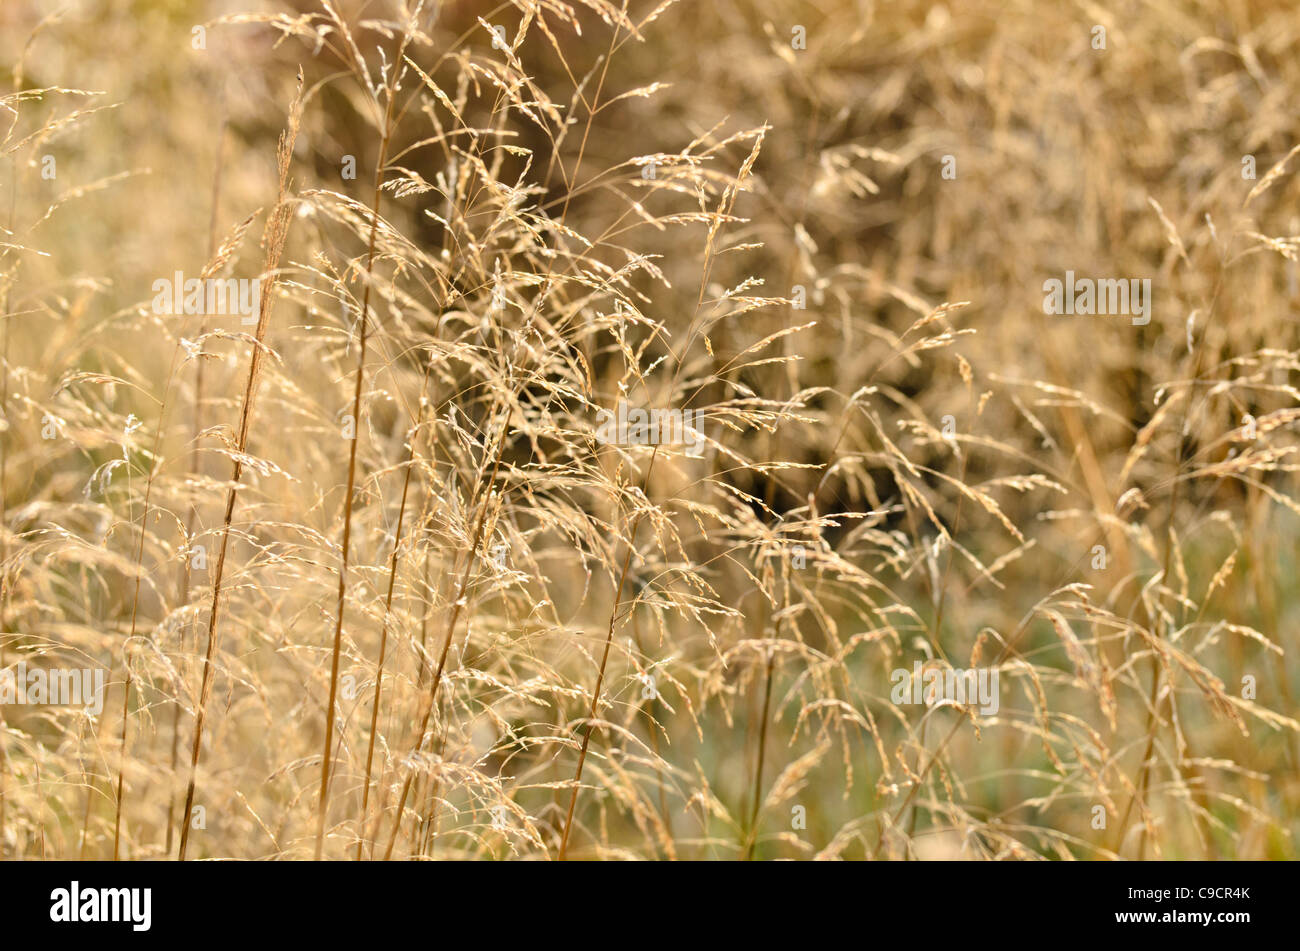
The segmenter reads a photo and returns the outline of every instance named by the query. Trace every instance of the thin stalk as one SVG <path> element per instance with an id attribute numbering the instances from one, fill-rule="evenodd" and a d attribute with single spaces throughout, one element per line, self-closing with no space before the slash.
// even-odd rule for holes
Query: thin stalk
<path id="1" fill-rule="evenodd" d="M 428 360 L 426 366 L 417 419 L 408 441 L 408 451 L 393 548 L 390 560 L 389 574 L 381 632 L 380 647 L 370 723 L 370 730 L 367 748 L 365 778 L 360 824 L 363 834 L 358 837 L 357 860 L 362 858 L 367 822 L 375 739 L 379 715 L 390 618 L 405 514 L 415 455 L 415 446 L 423 419 L 428 384 L 431 374 L 432 360 Z M 370 848 L 373 855 L 373 839 Z"/>
<path id="2" fill-rule="evenodd" d="M 346 578 L 350 548 L 356 465 L 357 445 L 360 440 L 360 419 L 368 336 L 370 295 L 373 282 L 373 265 L 376 248 L 383 179 L 393 127 L 393 113 L 399 70 L 394 69 L 390 83 L 386 88 L 386 103 L 383 129 L 374 179 L 374 195 L 371 208 L 371 223 L 365 269 L 365 283 L 359 327 L 359 347 L 354 389 L 352 417 L 356 431 L 350 442 L 346 489 L 344 499 L 344 522 L 341 550 L 330 682 L 322 760 L 315 859 L 319 860 L 322 855 L 328 806 L 334 722 L 341 651 L 341 642 L 346 600 Z M 410 36 L 406 32 L 400 46 L 397 62 L 402 63 Z"/>
<path id="3" fill-rule="evenodd" d="M 487 487 L 495 483 L 505 449 L 505 430 L 508 424 L 509 410 L 504 413 L 498 436 L 494 464 L 490 475 L 483 485 L 483 497 L 463 571 L 459 580 L 438 662 L 423 709 L 415 747 L 412 756 L 417 756 L 422 750 L 451 644 L 463 605 L 475 554 L 478 550 L 491 501 L 491 494 Z M 414 776 L 414 771 L 408 771 L 399 800 L 392 828 L 385 851 L 385 860 L 391 857 Z"/>
<path id="4" fill-rule="evenodd" d="M 140 533 L 135 562 L 135 580 L 132 603 L 130 631 L 124 646 L 123 658 L 125 679 L 122 713 L 121 746 L 116 791 L 114 829 L 113 860 L 118 861 L 120 857 L 120 841 L 123 810 L 124 779 L 125 765 L 129 750 L 129 711 L 133 674 L 130 662 L 130 647 L 137 633 L 140 588 L 143 574 L 143 560 L 152 491 L 160 465 L 158 457 L 165 420 L 168 397 L 174 382 L 180 348 L 179 342 L 174 350 L 154 435 L 152 451 L 149 458 L 150 470 L 146 482 L 141 518 Z"/>
<path id="5" fill-rule="evenodd" d="M 211 261 L 216 253 L 221 190 L 224 165 L 224 137 L 229 122 L 224 105 L 217 137 L 217 148 L 210 208 L 208 257 Z M 203 410 L 205 395 L 205 361 L 201 355 L 197 360 L 193 406 L 193 430 L 195 445 L 190 454 L 190 472 L 193 477 L 201 476 L 202 466 L 197 441 L 204 429 Z M 174 783 L 179 764 L 180 721 L 182 706 L 178 698 L 172 703 L 172 737 L 170 759 L 170 768 Z M 190 600 L 192 559 L 188 551 L 180 569 L 179 592 L 179 604 L 187 606 Z M 174 812 L 177 805 L 173 789 L 169 792 L 166 837 L 164 854 L 171 854 Z M 197 505 L 192 501 L 188 510 L 185 529 L 187 545 L 194 536 L 198 516 Z M 207 318 L 205 314 L 201 319 L 197 339 L 201 345 L 207 331 Z M 183 658 L 186 650 L 187 633 L 192 625 L 187 624 L 181 635 L 180 651 Z"/>
<path id="6" fill-rule="evenodd" d="M 6 617 L 9 594 L 8 575 L 7 481 L 9 451 L 0 451 L 0 669 L 4 669 L 7 640 L 4 633 L 7 629 Z M 8 421 L 9 372 L 10 364 L 10 306 L 12 281 L 3 280 L 3 296 L 0 300 L 0 334 L 3 338 L 0 348 L 0 419 Z M 2 858 L 5 839 L 8 763 L 5 738 L 7 727 L 3 714 L 0 710 L 0 858 Z M 9 162 L 10 172 L 10 200 L 8 212 L 8 234 L 14 234 L 17 192 L 16 185 L 17 165 L 16 154 L 11 154 Z M 21 90 L 21 63 L 15 74 L 15 92 Z"/>
<path id="7" fill-rule="evenodd" d="M 1197 347 L 1192 362 L 1188 397 L 1183 406 L 1177 432 L 1172 469 L 1169 511 L 1167 522 L 1166 541 L 1161 577 L 1161 585 L 1168 584 L 1175 534 L 1175 521 L 1185 445 L 1184 431 L 1191 412 L 1191 402 L 1195 384 L 1199 378 L 1204 347 Z M 1120 852 L 1132 812 L 1139 799 L 1145 801 L 1150 772 L 1150 764 L 1159 727 L 1160 712 L 1163 707 L 1158 696 L 1161 669 L 1160 658 L 1153 652 L 1153 666 L 1146 727 L 1147 743 L 1139 768 L 1138 782 L 1126 808 L 1117 831 L 1115 851 Z M 1223 269 L 1221 264 L 1208 307 L 1206 331 L 1213 322 L 1216 312 L 1215 306 L 1223 283 Z M 1144 823 L 1139 836 L 1139 861 L 1144 855 L 1147 825 Z M 1157 639 L 1160 635 L 1155 622 L 1156 618 L 1152 616 L 1151 636 Z M 1173 695 L 1171 682 L 1170 703 Z M 1185 612 L 1185 608 L 1180 607 L 1180 613 Z"/>
<path id="8" fill-rule="evenodd" d="M 639 513 L 629 534 L 627 550 L 619 578 L 596 682 L 591 697 L 591 701 L 575 772 L 574 782 L 566 815 L 558 857 L 561 862 L 566 859 L 574 814 L 583 770 L 585 763 L 612 644 L 614 627 L 617 619 L 632 555 L 635 550 L 635 537 L 642 519 Z M 647 469 L 645 480 L 647 485 L 658 447 L 656 444 Z"/>
<path id="9" fill-rule="evenodd" d="M 267 284 L 261 296 L 258 320 L 243 397 L 239 433 L 231 483 L 228 489 L 218 558 L 214 573 L 213 592 L 191 752 L 190 772 L 184 808 L 181 815 L 182 825 L 177 860 L 183 861 L 186 857 L 190 825 L 188 821 L 193 805 L 205 714 L 212 688 L 212 671 L 217 641 L 217 631 L 225 563 L 234 510 L 243 472 L 243 461 L 249 436 L 265 337 L 273 307 L 274 291 L 279 278 L 279 261 L 284 248 L 291 215 L 288 193 L 290 165 L 299 127 L 303 94 L 303 77 L 300 69 L 297 94 L 291 107 L 288 131 L 281 135 L 278 152 L 279 180 L 276 204 L 268 220 L 264 237 L 266 249 L 265 270 Z"/>

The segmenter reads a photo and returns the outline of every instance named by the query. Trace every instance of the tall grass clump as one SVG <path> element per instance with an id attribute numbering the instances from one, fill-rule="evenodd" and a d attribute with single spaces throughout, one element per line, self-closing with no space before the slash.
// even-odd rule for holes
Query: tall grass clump
<path id="1" fill-rule="evenodd" d="M 212 2 L 200 23 L 168 4 L 140 3 L 132 16 L 91 5 L 52 18 L 21 0 L 0 18 L 0 633 L 0 670 L 103 671 L 103 705 L 0 703 L 0 855 L 25 858 L 536 859 L 1293 858 L 1299 803 L 1295 657 L 1297 269 L 1297 28 L 1285 4 L 1265 1 L 1224 12 L 1051 10 L 995 4 L 513 0 L 496 6 L 423 0 Z M 1044 284 L 1065 275 L 1151 281 L 1150 319 L 1048 312 Z M 259 290 L 253 310 L 160 307 L 175 275 Z M 996 702 L 913 703 L 913 679 L 972 670 L 995 677 Z"/>

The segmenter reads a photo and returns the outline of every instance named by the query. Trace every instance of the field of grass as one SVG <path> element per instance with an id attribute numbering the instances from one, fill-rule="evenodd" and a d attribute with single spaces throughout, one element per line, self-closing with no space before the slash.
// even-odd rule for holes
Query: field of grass
<path id="1" fill-rule="evenodd" d="M 1294 859 L 1300 832 L 1299 449 L 1300 445 L 1300 18 L 1284 0 L 1080 3 L 743 0 L 69 0 L 2 0 L 0 41 L 0 859 Z"/>

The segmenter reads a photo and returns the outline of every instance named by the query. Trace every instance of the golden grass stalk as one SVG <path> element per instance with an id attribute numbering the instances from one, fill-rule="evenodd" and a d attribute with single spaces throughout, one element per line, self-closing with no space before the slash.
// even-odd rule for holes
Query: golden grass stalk
<path id="1" fill-rule="evenodd" d="M 289 173 L 300 124 L 304 85 L 300 70 L 297 92 L 291 105 L 287 131 L 281 135 L 277 152 L 278 187 L 276 202 L 270 213 L 263 237 L 264 259 L 263 264 L 264 284 L 260 299 L 259 312 L 243 395 L 239 429 L 235 445 L 232 478 L 228 489 L 221 533 L 221 540 L 214 574 L 212 598 L 190 758 L 190 771 L 184 804 L 180 817 L 182 826 L 177 858 L 183 862 L 186 857 L 198 768 L 202 747 L 202 733 L 208 702 L 211 694 L 224 570 L 235 505 L 244 469 L 244 461 L 251 429 L 259 372 L 263 356 L 263 346 L 273 308 L 280 261 L 288 235 L 292 206 L 289 190 Z"/>

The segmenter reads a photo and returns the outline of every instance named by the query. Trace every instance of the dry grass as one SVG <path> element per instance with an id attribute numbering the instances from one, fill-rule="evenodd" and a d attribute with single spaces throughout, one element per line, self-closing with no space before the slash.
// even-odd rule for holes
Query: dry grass
<path id="1" fill-rule="evenodd" d="M 202 50 L 180 5 L 82 0 L 58 16 L 22 0 L 0 9 L 0 409 L 0 670 L 90 667 L 109 671 L 104 709 L 0 704 L 0 855 L 25 858 L 1295 858 L 1300 809 L 1296 650 L 1297 247 L 1300 27 L 1287 3 L 1073 6 L 848 2 L 525 0 L 499 4 L 326 0 L 209 3 Z M 1152 321 L 1044 314 L 1043 282 L 1065 274 L 1152 280 Z M 998 671 L 999 710 L 893 703 L 891 673 L 917 663 Z M 175 274 L 262 280 L 256 317 L 157 314 L 153 282 Z M 618 445 L 597 438 L 601 412 L 619 404 L 699 412 L 698 444 Z"/>

